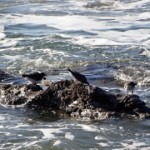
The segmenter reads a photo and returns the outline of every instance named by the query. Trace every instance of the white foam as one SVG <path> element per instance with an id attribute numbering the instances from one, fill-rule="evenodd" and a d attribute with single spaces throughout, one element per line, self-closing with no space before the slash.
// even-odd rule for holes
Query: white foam
<path id="1" fill-rule="evenodd" d="M 10 39 L 3 39 L 5 40 L 0 40 L 0 47 L 12 47 L 16 45 L 17 43 L 17 41 Z"/>
<path id="2" fill-rule="evenodd" d="M 2 121 L 6 119 L 4 116 L 0 116 L 0 121 Z"/>
<path id="3" fill-rule="evenodd" d="M 138 141 L 131 140 L 127 140 L 129 141 L 123 143 L 122 141 L 121 145 L 123 146 L 128 149 L 129 149 L 133 150 L 138 148 L 142 146 L 145 146 L 146 144 L 146 143 Z"/>
<path id="4" fill-rule="evenodd" d="M 98 136 L 100 135 L 96 136 L 95 135 L 95 140 L 102 140 L 102 141 L 107 139 L 102 136 Z"/>
<path id="5" fill-rule="evenodd" d="M 120 126 L 119 129 L 120 130 L 124 130 L 124 127 Z"/>
<path id="6" fill-rule="evenodd" d="M 74 140 L 74 136 L 75 135 L 71 134 L 71 132 L 66 132 L 65 137 L 65 138 L 70 140 Z"/>
<path id="7" fill-rule="evenodd" d="M 23 135 L 19 134 L 18 133 L 18 137 L 23 137 Z"/>
<path id="8" fill-rule="evenodd" d="M 82 127 L 83 130 L 91 132 L 98 132 L 99 130 L 96 126 L 92 125 L 81 124 L 77 124 Z"/>
<path id="9" fill-rule="evenodd" d="M 145 0 L 134 2 L 136 1 L 132 2 L 132 1 L 129 3 L 130 2 L 126 3 L 118 1 L 109 0 L 111 3 L 112 1 L 113 7 L 113 8 L 118 9 L 132 9 L 137 8 L 135 9 L 143 7 L 141 6 L 143 5 L 148 2 L 149 2 L 149 0 Z"/>
<path id="10" fill-rule="evenodd" d="M 27 147 L 29 147 L 36 144 L 37 143 L 39 142 L 37 141 L 33 141 L 31 142 L 26 142 L 24 145 Z"/>
<path id="11" fill-rule="evenodd" d="M 29 124 L 19 123 L 18 125 L 10 127 L 12 129 L 20 128 L 24 128 L 29 127 Z"/>
<path id="12" fill-rule="evenodd" d="M 4 33 L 0 33 L 0 40 L 4 39 L 6 35 Z"/>
<path id="13" fill-rule="evenodd" d="M 9 132 L 1 132 L 1 134 L 5 134 L 6 136 L 10 136 L 12 134 Z"/>
<path id="14" fill-rule="evenodd" d="M 0 125 L 0 129 L 4 128 L 4 126 L 2 125 Z"/>
<path id="15" fill-rule="evenodd" d="M 1 56 L 1 58 L 5 58 L 5 59 L 13 61 L 22 59 L 22 56 L 18 55 L 12 55 L 14 56 L 8 55 L 5 55 Z"/>
<path id="16" fill-rule="evenodd" d="M 114 75 L 115 78 L 123 81 L 132 81 L 131 77 L 130 76 L 123 73 L 119 73 L 117 71 Z"/>
<path id="17" fill-rule="evenodd" d="M 70 56 L 67 52 L 63 51 L 58 51 L 50 49 L 43 49 L 40 51 L 46 52 L 48 56 L 49 55 L 52 59 L 54 57 L 55 59 L 56 55 L 58 57 L 59 56 L 70 57 Z"/>
<path id="18" fill-rule="evenodd" d="M 61 129 L 51 128 L 53 129 L 49 128 L 44 129 L 40 128 L 42 129 L 32 129 L 35 131 L 41 131 L 43 134 L 43 139 L 52 139 L 50 140 L 55 139 L 57 139 L 55 135 L 56 134 L 63 133 L 63 132 L 59 130 Z"/>
<path id="19" fill-rule="evenodd" d="M 144 56 L 150 57 L 150 50 L 146 49 L 143 51 L 144 52 L 140 54 L 142 55 L 146 55 Z"/>
<path id="20" fill-rule="evenodd" d="M 77 44 L 89 46 L 90 45 L 94 46 L 99 45 L 120 45 L 124 43 L 120 43 L 116 41 L 103 38 L 99 37 L 95 38 L 87 38 L 83 37 L 79 36 L 81 37 L 76 37 L 73 42 L 75 43 L 73 44 Z"/>
<path id="21" fill-rule="evenodd" d="M 0 44 L 2 39 L 3 41 L 5 37 L 6 36 L 3 32 L 4 30 L 4 26 L 1 26 L 0 24 Z"/>
<path id="22" fill-rule="evenodd" d="M 108 145 L 108 143 L 104 143 L 102 142 L 97 144 L 100 145 L 102 147 L 107 147 Z"/>
<path id="23" fill-rule="evenodd" d="M 141 146 L 140 150 L 149 150 L 150 148 L 148 147 L 146 147 L 142 148 Z"/>
<path id="24" fill-rule="evenodd" d="M 139 19 L 149 19 L 150 17 L 149 12 L 142 12 L 144 13 L 140 13 L 138 16 Z"/>
<path id="25" fill-rule="evenodd" d="M 143 42 L 142 45 L 150 46 L 150 40 L 147 40 Z"/>
<path id="26" fill-rule="evenodd" d="M 80 28 L 84 29 L 88 29 L 92 27 L 90 26 L 96 26 L 93 23 L 93 21 L 91 25 L 87 24 L 91 19 L 89 19 L 85 16 L 80 16 L 74 15 L 68 16 L 70 15 L 66 16 L 44 16 L 24 15 L 22 16 L 18 16 L 13 18 L 13 25 L 18 24 L 28 24 L 26 23 L 31 24 L 29 23 L 34 24 L 41 24 L 41 23 L 46 25 L 52 27 L 59 29 L 66 30 L 73 30 L 82 29 Z M 81 23 L 82 21 L 82 25 Z M 95 21 L 94 23 L 96 23 Z"/>
<path id="27" fill-rule="evenodd" d="M 148 13 L 142 13 L 138 15 L 136 14 L 131 16 L 129 15 L 119 16 L 113 17 L 101 16 L 101 19 L 107 20 L 105 21 L 100 21 L 96 20 L 97 18 L 98 17 L 80 16 L 76 15 L 56 16 L 44 16 L 24 15 L 12 17 L 13 23 L 10 25 L 25 24 L 29 23 L 27 24 L 43 25 L 43 24 L 47 26 L 52 27 L 59 29 L 63 31 L 66 30 L 66 31 L 70 30 L 77 31 L 84 31 L 97 34 L 96 36 L 87 38 L 83 36 L 67 35 L 67 36 L 72 38 L 72 39 L 75 44 L 88 45 L 108 45 L 137 44 L 137 42 L 141 44 L 145 44 L 146 43 L 141 41 L 150 35 L 147 34 L 147 29 L 136 30 L 132 30 L 132 26 L 134 25 L 135 27 L 138 26 L 142 28 L 142 26 L 147 26 L 147 22 L 138 21 L 136 20 L 143 19 L 143 18 L 148 19 Z M 116 19 L 114 20 L 118 23 L 109 23 L 109 19 Z M 63 52 L 59 52 L 61 56 L 62 55 L 63 55 L 67 57 L 68 54 Z M 126 29 L 129 31 L 122 32 L 118 31 L 118 29 Z M 52 50 L 48 53 L 49 55 L 53 54 L 53 52 Z M 11 42 L 7 42 L 7 44 L 10 43 Z M 134 24 L 132 23 L 130 22 L 134 22 Z M 4 42 L 3 45 L 5 45 Z"/>
<path id="28" fill-rule="evenodd" d="M 62 141 L 58 140 L 54 142 L 53 146 L 60 147 L 64 147 L 65 145 Z"/>

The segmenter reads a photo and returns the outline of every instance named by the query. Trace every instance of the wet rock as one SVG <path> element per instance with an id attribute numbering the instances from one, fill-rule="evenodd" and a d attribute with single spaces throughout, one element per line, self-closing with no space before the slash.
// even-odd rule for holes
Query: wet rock
<path id="1" fill-rule="evenodd" d="M 35 97 L 38 93 L 38 92 L 42 90 L 42 88 L 38 85 L 13 85 L 10 84 L 6 85 L 1 85 L 0 88 L 1 103 L 8 105 L 19 105 L 27 103 L 27 101 L 33 97 Z"/>
<path id="2" fill-rule="evenodd" d="M 137 110 L 137 108 L 139 112 L 140 110 L 143 111 L 143 107 L 145 110 L 145 103 L 139 99 L 139 96 L 135 95 L 127 95 L 125 96 L 119 96 L 117 97 L 118 101 L 117 110 L 120 112 L 126 112 L 130 113 L 128 112 L 133 112 L 133 110 Z"/>
<path id="3" fill-rule="evenodd" d="M 5 104 L 8 105 L 20 105 L 25 104 L 25 103 L 27 100 L 27 98 L 22 96 L 18 97 L 19 96 L 15 96 L 11 98 L 10 96 L 11 100 L 12 101 L 5 101 Z"/>
<path id="4" fill-rule="evenodd" d="M 28 84 L 30 85 L 25 85 L 25 90 L 24 88 L 25 92 L 29 90 L 34 91 L 38 91 L 42 90 L 42 87 L 38 86 L 40 85 L 34 84 Z"/>
<path id="5" fill-rule="evenodd" d="M 17 86 L 7 85 L 1 87 L 1 91 L 3 91 L 1 95 L 1 103 L 12 105 L 18 105 L 23 104 L 27 107 L 37 109 L 43 109 L 60 110 L 72 117 L 78 118 L 82 118 L 98 120 L 105 119 L 111 117 L 116 117 L 139 118 L 150 118 L 150 108 L 146 107 L 145 103 L 139 99 L 138 95 L 115 95 L 111 94 L 100 88 L 87 85 L 88 84 L 76 83 L 72 80 L 63 80 L 65 81 L 60 81 L 53 83 L 51 83 L 47 89 L 43 90 L 40 86 L 36 85 L 27 85 Z"/>

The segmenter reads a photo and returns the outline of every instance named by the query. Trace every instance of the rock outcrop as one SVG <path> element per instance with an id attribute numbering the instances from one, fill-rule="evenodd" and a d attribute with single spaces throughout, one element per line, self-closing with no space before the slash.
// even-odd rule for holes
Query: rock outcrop
<path id="1" fill-rule="evenodd" d="M 111 94 L 100 88 L 87 85 L 88 84 L 76 83 L 72 81 L 64 80 L 53 83 L 48 87 L 44 90 L 38 85 L 16 85 L 18 86 L 12 85 L 1 85 L 0 90 L 1 88 L 1 95 L 0 102 L 4 104 L 11 105 L 23 105 L 26 107 L 37 109 L 42 109 L 60 110 L 72 117 L 81 118 L 85 118 L 97 120 L 104 119 L 110 117 L 117 117 L 140 118 L 150 118 L 150 108 L 147 107 L 143 101 L 141 101 L 137 95 L 115 95 Z"/>

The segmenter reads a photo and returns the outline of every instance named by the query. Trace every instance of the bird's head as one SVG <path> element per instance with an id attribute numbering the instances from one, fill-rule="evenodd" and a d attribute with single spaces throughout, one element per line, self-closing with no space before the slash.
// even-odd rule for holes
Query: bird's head
<path id="1" fill-rule="evenodd" d="M 71 71 L 68 67 L 67 70 L 68 71 L 70 72 Z"/>
<path id="2" fill-rule="evenodd" d="M 44 78 L 46 75 L 43 71 L 41 74 Z"/>
<path id="3" fill-rule="evenodd" d="M 130 82 L 130 85 L 135 87 L 137 84 L 136 82 Z"/>
<path id="4" fill-rule="evenodd" d="M 46 77 L 44 75 L 43 80 L 46 80 Z"/>

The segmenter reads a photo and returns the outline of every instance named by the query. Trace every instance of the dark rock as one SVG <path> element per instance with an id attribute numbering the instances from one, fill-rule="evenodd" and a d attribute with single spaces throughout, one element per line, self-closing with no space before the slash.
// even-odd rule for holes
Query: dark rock
<path id="1" fill-rule="evenodd" d="M 61 104 L 59 103 L 57 97 L 56 92 L 49 88 L 48 89 L 42 92 L 41 92 L 30 101 L 28 102 L 26 106 L 33 108 L 32 107 L 39 109 L 41 109 L 50 108 L 56 109 L 60 106 L 56 106 Z"/>
<path id="2" fill-rule="evenodd" d="M 28 102 L 27 101 L 31 96 L 35 97 L 36 93 L 37 95 L 40 89 L 41 90 L 43 89 L 38 85 L 13 85 L 7 84 L 9 85 L 4 85 L 0 87 L 1 91 L 0 93 L 1 95 L 1 103 L 9 105 L 20 105 Z"/>
<path id="3" fill-rule="evenodd" d="M 11 84 L 5 84 L 7 85 L 3 85 L 2 84 L 1 89 L 6 90 L 10 88 L 11 86 Z"/>
<path id="4" fill-rule="evenodd" d="M 128 95 L 124 96 L 121 96 L 117 97 L 117 98 L 119 102 L 117 106 L 117 110 L 121 112 L 123 111 L 124 112 L 132 112 L 133 110 L 138 108 L 139 109 L 140 107 L 140 110 L 144 108 L 145 108 L 145 103 L 139 99 L 139 96 L 135 95 Z"/>
<path id="5" fill-rule="evenodd" d="M 40 85 L 34 84 L 29 84 L 25 86 L 25 92 L 29 90 L 34 91 L 38 91 L 43 90 L 42 87 L 38 86 Z"/>
<path id="6" fill-rule="evenodd" d="M 76 83 L 72 80 L 66 80 L 53 83 L 45 90 L 42 90 L 41 86 L 35 85 L 27 85 L 17 86 L 9 85 L 1 86 L 1 103 L 12 105 L 18 105 L 23 104 L 27 107 L 37 109 L 48 109 L 59 110 L 63 111 L 68 114 L 72 117 L 93 119 L 97 120 L 104 119 L 111 117 L 117 117 L 140 118 L 150 118 L 150 108 L 146 107 L 145 103 L 139 99 L 138 95 L 114 95 L 107 92 L 100 88 L 91 86 L 81 83 Z"/>
<path id="7" fill-rule="evenodd" d="M 26 98 L 22 96 L 18 97 L 19 96 L 16 96 L 12 97 L 11 101 L 9 101 L 5 104 L 10 105 L 21 105 L 26 103 L 27 102 L 27 98 Z"/>

